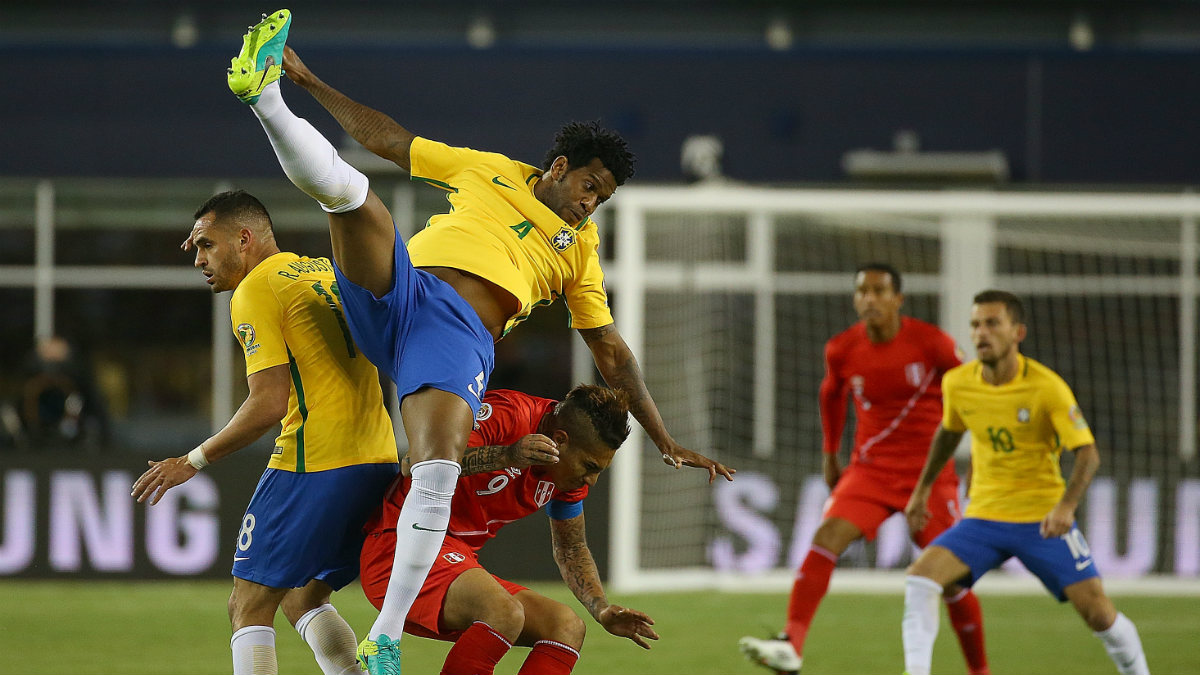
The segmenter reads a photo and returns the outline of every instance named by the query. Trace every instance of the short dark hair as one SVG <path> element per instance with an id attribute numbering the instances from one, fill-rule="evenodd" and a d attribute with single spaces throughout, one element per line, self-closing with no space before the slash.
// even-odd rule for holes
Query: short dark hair
<path id="1" fill-rule="evenodd" d="M 243 190 L 234 190 L 222 192 L 212 196 L 197 209 L 192 219 L 196 220 L 211 212 L 217 219 L 222 220 L 229 218 L 235 220 L 265 220 L 268 227 L 272 228 L 273 224 L 265 206 L 256 198 Z"/>
<path id="2" fill-rule="evenodd" d="M 617 132 L 601 127 L 598 121 L 589 122 L 570 122 L 563 126 L 557 133 L 554 146 L 547 152 L 543 164 L 543 169 L 548 171 L 556 158 L 564 155 L 567 159 L 569 168 L 577 168 L 586 166 L 595 158 L 599 158 L 602 164 L 612 173 L 617 185 L 623 185 L 634 173 L 635 157 L 630 151 L 626 142 Z"/>
<path id="3" fill-rule="evenodd" d="M 890 276 L 893 290 L 896 293 L 900 293 L 902 288 L 902 281 L 900 272 L 895 267 L 890 264 L 882 262 L 871 262 L 859 266 L 856 270 L 855 276 L 861 273 L 871 271 L 885 273 Z"/>
<path id="4" fill-rule="evenodd" d="M 1025 314 L 1022 302 L 1015 294 L 1006 291 L 994 289 L 990 289 L 981 292 L 974 296 L 973 301 L 974 304 L 994 303 L 1003 303 L 1010 317 L 1014 323 L 1021 324 L 1025 323 Z"/>
<path id="5" fill-rule="evenodd" d="M 555 417 L 568 434 L 586 434 L 589 425 L 599 441 L 608 447 L 615 450 L 624 442 L 630 433 L 630 427 L 628 422 L 629 398 L 625 392 L 594 385 L 580 385 L 573 388 L 555 408 Z"/>

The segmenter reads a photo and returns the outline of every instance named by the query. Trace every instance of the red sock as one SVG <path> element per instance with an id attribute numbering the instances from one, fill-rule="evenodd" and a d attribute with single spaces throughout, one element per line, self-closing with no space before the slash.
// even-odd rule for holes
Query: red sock
<path id="1" fill-rule="evenodd" d="M 518 675 L 569 675 L 572 671 L 579 658 L 579 653 L 574 649 L 564 644 L 548 640 L 538 640 L 518 672 Z"/>
<path id="2" fill-rule="evenodd" d="M 803 646 L 813 617 L 828 588 L 831 576 L 837 561 L 837 556 L 822 548 L 813 545 L 806 556 L 796 575 L 788 606 L 788 619 L 784 630 L 798 654 L 803 655 Z"/>
<path id="3" fill-rule="evenodd" d="M 957 636 L 971 675 L 986 675 L 990 673 L 985 650 L 981 608 L 977 596 L 969 589 L 965 589 L 955 597 L 945 599 L 950 621 Z"/>
<path id="4" fill-rule="evenodd" d="M 447 655 L 440 675 L 492 675 L 496 664 L 507 652 L 511 647 L 511 643 L 485 623 L 478 620 L 472 624 L 458 639 Z"/>

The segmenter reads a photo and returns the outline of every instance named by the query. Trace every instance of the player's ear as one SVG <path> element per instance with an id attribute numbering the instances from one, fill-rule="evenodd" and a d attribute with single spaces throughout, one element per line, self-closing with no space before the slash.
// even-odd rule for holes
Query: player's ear
<path id="1" fill-rule="evenodd" d="M 1027 334 L 1027 328 L 1026 324 L 1022 323 L 1018 324 L 1016 337 L 1016 341 L 1019 343 L 1023 341 Z"/>
<path id="2" fill-rule="evenodd" d="M 569 170 L 569 161 L 565 156 L 561 155 L 556 157 L 547 173 L 549 177 L 556 181 L 561 179 Z"/>
<path id="3" fill-rule="evenodd" d="M 560 448 L 569 442 L 569 434 L 564 429 L 557 429 L 552 432 L 551 438 Z"/>

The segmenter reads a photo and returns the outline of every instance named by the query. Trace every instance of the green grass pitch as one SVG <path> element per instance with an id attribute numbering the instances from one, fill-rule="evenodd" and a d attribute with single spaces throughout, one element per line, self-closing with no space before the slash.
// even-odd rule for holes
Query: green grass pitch
<path id="1" fill-rule="evenodd" d="M 231 672 L 225 604 L 230 584 L 211 581 L 149 582 L 38 582 L 9 580 L 0 582 L 0 674 L 222 674 Z M 768 674 L 743 659 L 734 645 L 743 634 L 766 635 L 781 624 L 787 595 L 692 592 L 612 597 L 612 601 L 650 613 L 662 638 L 647 653 L 628 641 L 608 635 L 589 618 L 588 637 L 576 672 L 580 675 L 671 674 Z M 982 595 L 985 630 L 993 674 L 1116 673 L 1103 648 L 1072 610 L 1044 595 Z M 809 635 L 803 674 L 899 674 L 903 668 L 900 639 L 901 594 L 890 595 L 830 594 L 820 609 Z M 1200 673 L 1200 599 L 1193 597 L 1123 597 L 1115 597 L 1116 605 L 1136 622 L 1153 672 L 1159 675 Z M 310 651 L 280 615 L 276 622 L 280 673 L 320 675 Z M 436 674 L 449 645 L 406 636 L 404 644 L 406 674 Z M 334 603 L 361 637 L 375 615 L 355 584 L 334 596 Z M 944 619 L 934 656 L 934 674 L 963 673 L 964 665 L 952 632 Z M 497 674 L 515 674 L 527 651 L 516 647 L 499 665 Z M 561 584 L 535 584 L 535 589 L 579 608 Z"/>

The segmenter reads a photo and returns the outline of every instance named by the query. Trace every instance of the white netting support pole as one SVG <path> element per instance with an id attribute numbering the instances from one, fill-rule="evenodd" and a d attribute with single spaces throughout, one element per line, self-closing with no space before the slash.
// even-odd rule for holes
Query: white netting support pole
<path id="1" fill-rule="evenodd" d="M 55 289 L 54 285 L 55 257 L 55 191 L 53 183 L 47 179 L 37 182 L 35 193 L 35 315 L 34 327 L 35 338 L 42 339 L 51 337 L 54 333 L 54 309 Z"/>
<path id="2" fill-rule="evenodd" d="M 1200 245 L 1197 241 L 1197 227 L 1195 215 L 1189 213 L 1182 218 L 1180 232 L 1180 300 L 1179 337 L 1180 341 L 1179 390 L 1179 453 L 1182 460 L 1189 461 L 1195 458 L 1197 453 L 1196 440 L 1196 384 L 1197 350 L 1196 329 L 1197 311 L 1196 307 L 1198 287 L 1196 274 L 1197 264 L 1200 259 Z"/>
<path id="3" fill-rule="evenodd" d="M 752 275 L 756 278 L 754 328 L 754 379 L 753 454 L 758 457 L 772 457 L 775 453 L 775 420 L 776 365 L 775 361 L 776 333 L 776 316 L 775 311 L 773 218 L 768 212 L 759 210 L 750 213 L 748 233 L 748 261 Z"/>
<path id="4" fill-rule="evenodd" d="M 645 433 L 633 419 L 633 431 L 612 462 L 613 488 L 610 504 L 610 586 L 620 593 L 634 584 L 640 565 L 641 471 Z M 636 357 L 644 355 L 645 329 L 646 277 L 645 215 L 640 205 L 633 203 L 620 203 L 617 220 L 616 247 L 613 270 L 620 284 L 615 323 L 623 338 Z"/>
<path id="5" fill-rule="evenodd" d="M 940 325 L 968 354 L 972 353 L 970 346 L 969 315 L 974 294 L 995 286 L 996 226 L 992 216 L 982 213 L 947 213 L 942 220 L 941 252 Z"/>

